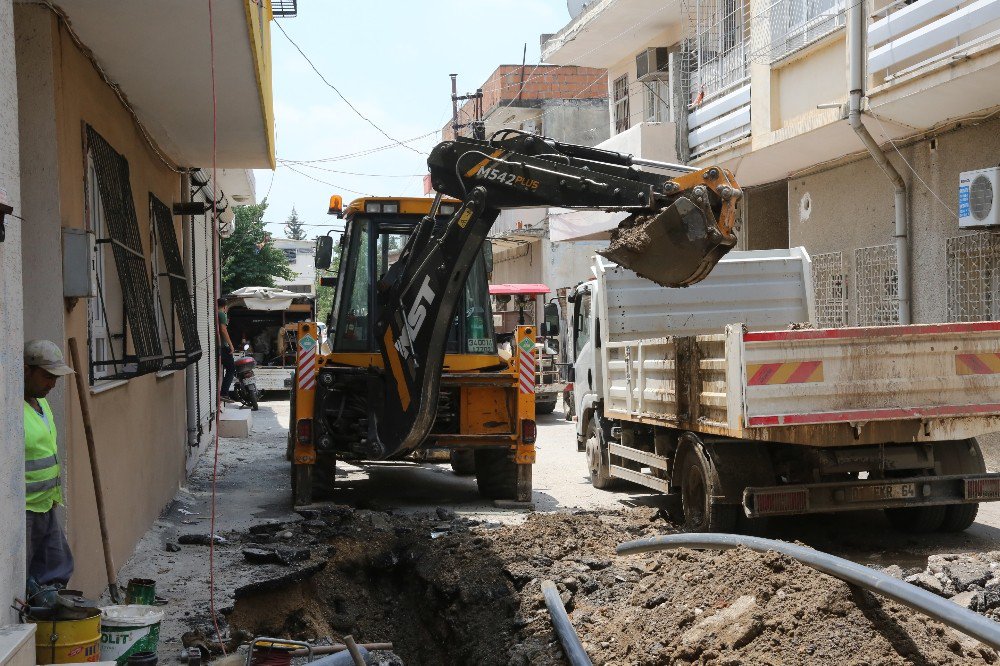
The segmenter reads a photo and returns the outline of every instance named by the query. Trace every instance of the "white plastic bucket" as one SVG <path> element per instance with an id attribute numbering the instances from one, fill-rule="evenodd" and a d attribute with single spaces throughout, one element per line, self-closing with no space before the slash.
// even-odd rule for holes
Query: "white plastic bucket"
<path id="1" fill-rule="evenodd" d="M 160 626 L 164 616 L 163 612 L 155 607 L 144 605 L 121 605 L 102 608 L 101 625 L 101 658 L 108 661 L 114 660 L 120 665 L 126 664 L 130 655 L 136 652 L 145 651 L 157 652 Z"/>

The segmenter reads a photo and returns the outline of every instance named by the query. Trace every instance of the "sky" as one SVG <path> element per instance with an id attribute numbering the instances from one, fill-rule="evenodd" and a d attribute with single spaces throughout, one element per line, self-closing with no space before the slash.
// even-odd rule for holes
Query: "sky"
<path id="1" fill-rule="evenodd" d="M 326 79 L 368 120 L 390 136 L 391 140 L 356 113 L 317 74 L 276 25 L 271 25 L 277 170 L 255 170 L 258 202 L 266 197 L 268 230 L 278 237 L 284 236 L 283 224 L 294 208 L 307 227 L 309 238 L 340 227 L 340 221 L 326 214 L 330 195 L 339 193 L 346 203 L 362 193 L 383 196 L 422 196 L 427 154 L 440 139 L 439 131 L 452 116 L 450 73 L 458 73 L 458 94 L 474 92 L 500 64 L 521 64 L 526 43 L 528 66 L 539 63 L 539 35 L 557 32 L 570 21 L 566 0 L 370 0 L 363 2 L 300 0 L 296 18 L 275 19 Z M 393 142 L 430 134 L 403 147 Z M 346 156 L 386 146 L 390 148 L 351 158 Z"/>

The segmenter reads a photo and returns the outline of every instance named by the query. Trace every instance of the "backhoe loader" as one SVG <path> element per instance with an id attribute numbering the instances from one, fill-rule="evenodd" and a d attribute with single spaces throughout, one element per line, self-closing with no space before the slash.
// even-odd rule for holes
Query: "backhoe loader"
<path id="1" fill-rule="evenodd" d="M 474 464 L 455 464 L 457 473 L 474 469 L 482 496 L 529 502 L 534 454 L 534 326 L 519 326 L 509 360 L 496 352 L 486 283 L 491 261 L 487 236 L 501 209 L 548 206 L 626 212 L 630 215 L 611 234 L 611 246 L 601 254 L 666 287 L 682 287 L 701 281 L 735 244 L 736 204 L 743 194 L 730 171 L 717 167 L 698 169 L 570 144 L 514 130 L 501 130 L 486 141 L 461 137 L 438 144 L 427 158 L 435 199 L 361 198 L 342 209 L 339 196 L 331 199 L 331 211 L 347 220 L 339 248 L 339 276 L 328 326 L 331 354 L 319 353 L 315 322 L 300 323 L 288 452 L 292 465 L 293 503 L 311 503 L 314 490 L 329 490 L 336 460 L 395 460 L 423 447 L 447 447 Z M 334 250 L 332 236 L 317 239 L 317 268 L 329 268 Z"/>

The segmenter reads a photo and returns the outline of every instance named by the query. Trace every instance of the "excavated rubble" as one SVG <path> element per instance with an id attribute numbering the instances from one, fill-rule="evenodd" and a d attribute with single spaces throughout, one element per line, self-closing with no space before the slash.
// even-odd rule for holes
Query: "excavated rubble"
<path id="1" fill-rule="evenodd" d="M 659 512 L 650 509 L 529 515 L 523 525 L 504 526 L 459 518 L 446 508 L 429 515 L 398 514 L 333 506 L 295 523 L 263 525 L 244 535 L 230 535 L 262 562 L 255 577 L 239 590 L 228 623 L 233 631 L 336 643 L 349 633 L 360 642 L 392 641 L 395 654 L 379 657 L 383 664 L 514 664 L 551 665 L 567 663 L 554 634 L 539 586 L 544 579 L 554 580 L 586 650 L 595 664 L 710 664 L 723 665 L 782 664 L 996 664 L 997 654 L 977 641 L 895 603 L 815 571 L 777 553 L 760 554 L 744 549 L 723 552 L 682 550 L 634 556 L 617 556 L 613 548 L 622 541 L 675 531 Z M 1000 554 L 931 556 L 926 570 L 886 570 L 943 595 L 992 616 L 1000 612 Z M 260 554 L 271 549 L 284 553 L 271 560 Z"/>

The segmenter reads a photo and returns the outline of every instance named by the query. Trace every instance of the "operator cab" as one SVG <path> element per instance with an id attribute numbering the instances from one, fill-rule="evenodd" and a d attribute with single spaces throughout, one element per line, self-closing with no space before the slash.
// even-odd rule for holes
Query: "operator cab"
<path id="1" fill-rule="evenodd" d="M 322 263 L 337 264 L 336 294 L 327 324 L 331 353 L 379 353 L 379 341 L 372 331 L 379 316 L 375 285 L 400 256 L 406 243 L 418 224 L 429 211 L 431 200 L 420 198 L 402 198 L 396 199 L 366 198 L 353 201 L 342 213 L 346 226 L 336 251 L 329 236 L 317 240 L 317 268 L 323 268 Z M 469 272 L 462 301 L 456 311 L 449 333 L 446 354 L 497 354 L 488 290 L 488 272 L 492 269 L 490 248 L 488 240 Z M 440 207 L 436 221 L 444 225 L 460 203 L 453 200 L 446 200 Z M 338 212 L 338 207 L 331 201 L 331 213 Z"/>

